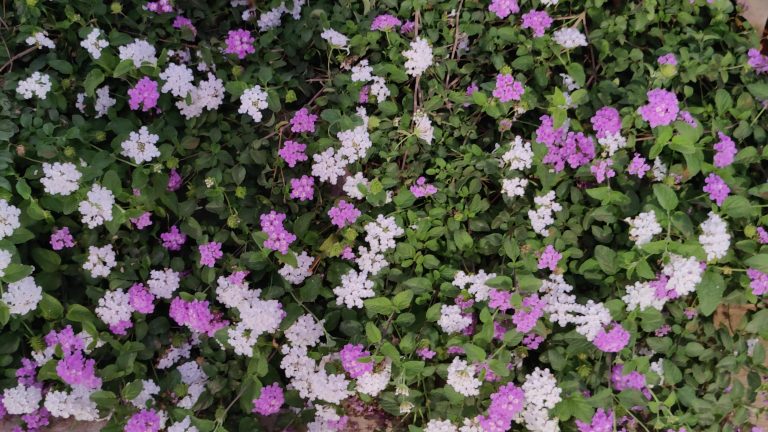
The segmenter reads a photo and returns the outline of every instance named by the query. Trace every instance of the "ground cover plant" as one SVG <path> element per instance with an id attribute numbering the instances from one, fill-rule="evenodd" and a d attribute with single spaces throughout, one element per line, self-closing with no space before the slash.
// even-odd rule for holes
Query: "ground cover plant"
<path id="1" fill-rule="evenodd" d="M 767 390 L 764 343 L 768 335 L 768 135 L 768 61 L 752 28 L 740 16 L 743 7 L 728 0 L 450 0 L 178 1 L 124 2 L 17 0 L 1 4 L 0 93 L 0 416 L 17 423 L 17 431 L 41 431 L 58 418 L 106 422 L 105 431 L 397 430 L 426 431 L 758 431 Z M 746 312 L 740 320 L 714 320 L 732 305 Z"/>

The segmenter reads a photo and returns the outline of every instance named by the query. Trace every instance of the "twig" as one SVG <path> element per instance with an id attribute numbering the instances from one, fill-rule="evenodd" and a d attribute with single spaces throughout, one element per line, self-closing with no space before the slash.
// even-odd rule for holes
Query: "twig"
<path id="1" fill-rule="evenodd" d="M 37 46 L 32 46 L 10 58 L 7 62 L 0 67 L 0 72 L 2 72 L 7 67 L 8 67 L 12 66 L 13 62 L 17 59 L 37 49 Z"/>
<path id="2" fill-rule="evenodd" d="M 460 16 L 463 5 L 463 0 L 459 0 L 459 2 L 454 22 L 454 41 L 449 59 L 450 60 L 454 59 L 457 51 L 459 39 L 459 28 Z M 447 87 L 449 81 L 450 73 L 447 69 L 446 76 L 444 82 L 444 86 Z"/>

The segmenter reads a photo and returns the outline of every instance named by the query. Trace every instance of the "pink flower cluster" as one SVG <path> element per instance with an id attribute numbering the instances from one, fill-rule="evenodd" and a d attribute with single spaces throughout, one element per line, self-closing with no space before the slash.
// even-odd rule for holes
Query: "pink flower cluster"
<path id="1" fill-rule="evenodd" d="M 136 283 L 128 290 L 129 298 L 129 302 L 132 308 L 136 311 L 143 314 L 151 314 L 154 310 L 154 304 L 155 296 L 141 283 Z"/>
<path id="2" fill-rule="evenodd" d="M 178 190 L 182 184 L 182 178 L 176 169 L 171 169 L 168 180 L 167 187 L 166 187 L 169 192 L 173 192 Z"/>
<path id="3" fill-rule="evenodd" d="M 705 186 L 702 190 L 709 194 L 710 199 L 714 201 L 718 206 L 722 205 L 724 201 L 730 193 L 730 189 L 723 179 L 715 173 L 710 173 L 705 179 Z"/>
<path id="4" fill-rule="evenodd" d="M 624 368 L 622 364 L 617 364 L 612 369 L 611 379 L 614 390 L 621 391 L 628 389 L 640 390 L 645 395 L 647 399 L 651 399 L 651 395 L 650 392 L 646 386 L 646 377 L 637 371 L 633 371 L 628 374 L 624 375 Z"/>
<path id="5" fill-rule="evenodd" d="M 721 132 L 718 132 L 719 141 L 714 145 L 714 149 L 716 152 L 714 158 L 714 166 L 718 168 L 723 168 L 728 166 L 733 163 L 734 158 L 737 152 L 736 146 L 733 140 L 729 137 Z"/>
<path id="6" fill-rule="evenodd" d="M 489 7 L 489 11 L 495 13 L 498 17 L 504 19 L 511 14 L 519 13 L 519 6 L 517 0 L 493 0 Z"/>
<path id="7" fill-rule="evenodd" d="M 152 224 L 151 217 L 151 212 L 145 212 L 137 218 L 130 218 L 130 220 L 134 225 L 137 229 L 142 230 Z"/>
<path id="8" fill-rule="evenodd" d="M 590 170 L 595 177 L 598 183 L 602 183 L 606 180 L 615 177 L 616 173 L 610 166 L 612 160 L 600 160 L 591 166 Z"/>
<path id="9" fill-rule="evenodd" d="M 768 230 L 767 230 L 763 227 L 758 227 L 756 231 L 757 231 L 758 237 L 758 242 L 761 244 L 768 244 Z"/>
<path id="10" fill-rule="evenodd" d="M 648 104 L 642 106 L 638 108 L 638 112 L 644 120 L 648 122 L 652 128 L 659 126 L 663 126 L 671 124 L 677 117 L 679 110 L 679 102 L 676 95 L 672 92 L 662 89 L 654 89 L 647 92 Z"/>
<path id="11" fill-rule="evenodd" d="M 543 252 L 541 254 L 538 261 L 538 269 L 543 269 L 547 268 L 551 271 L 555 271 L 557 269 L 557 265 L 562 256 L 552 245 L 547 245 Z"/>
<path id="12" fill-rule="evenodd" d="M 159 432 L 161 428 L 161 418 L 154 409 L 144 409 L 130 417 L 124 429 L 124 432 Z"/>
<path id="13" fill-rule="evenodd" d="M 410 187 L 410 190 L 413 195 L 418 198 L 430 196 L 437 193 L 438 189 L 434 185 L 426 183 L 426 178 L 422 176 L 417 179 L 415 184 Z"/>
<path id="14" fill-rule="evenodd" d="M 507 102 L 512 100 L 519 101 L 524 93 L 525 91 L 524 86 L 520 82 L 515 80 L 512 74 L 503 74 L 499 73 L 496 78 L 496 87 L 493 92 L 493 96 L 499 99 L 500 102 Z"/>
<path id="15" fill-rule="evenodd" d="M 295 167 L 296 163 L 300 161 L 306 161 L 308 158 L 306 154 L 305 155 L 306 145 L 292 140 L 289 140 L 284 143 L 282 148 L 278 152 L 278 154 L 291 168 Z"/>
<path id="16" fill-rule="evenodd" d="M 219 242 L 211 242 L 209 243 L 203 244 L 198 247 L 200 255 L 200 265 L 203 266 L 214 267 L 217 260 L 223 257 L 223 253 L 221 249 L 222 244 Z"/>
<path id="17" fill-rule="evenodd" d="M 268 239 L 264 243 L 264 247 L 270 249 L 286 254 L 291 243 L 296 240 L 296 236 L 286 230 L 283 225 L 286 215 L 283 213 L 272 211 L 270 213 L 261 215 L 260 217 L 261 229 L 268 235 Z"/>
<path id="18" fill-rule="evenodd" d="M 522 15 L 522 23 L 521 28 L 526 29 L 531 29 L 534 37 L 542 37 L 545 33 L 545 31 L 551 27 L 553 20 L 546 11 L 540 11 L 532 10 Z"/>
<path id="19" fill-rule="evenodd" d="M 548 152 L 543 159 L 543 163 L 552 164 L 556 172 L 562 171 L 567 163 L 570 167 L 575 169 L 590 162 L 595 156 L 595 145 L 593 139 L 580 132 L 568 132 L 564 126 L 554 130 L 552 117 L 545 115 L 540 118 L 541 123 L 536 132 L 536 140 L 548 147 Z"/>
<path id="20" fill-rule="evenodd" d="M 70 232 L 68 227 L 61 227 L 63 228 L 54 229 L 50 239 L 50 242 L 52 249 L 57 251 L 65 248 L 69 248 L 75 245 L 74 239 Z"/>
<path id="21" fill-rule="evenodd" d="M 197 30 L 196 28 L 190 19 L 185 17 L 179 14 L 174 20 L 171 27 L 178 29 L 184 28 L 188 28 L 193 34 L 197 34 Z"/>
<path id="22" fill-rule="evenodd" d="M 758 270 L 753 268 L 749 268 L 746 273 L 750 280 L 750 288 L 752 289 L 752 293 L 757 296 L 762 295 L 768 293 L 768 274 L 762 272 Z"/>
<path id="23" fill-rule="evenodd" d="M 238 29 L 234 30 L 230 30 L 225 41 L 226 47 L 224 52 L 228 54 L 235 54 L 239 59 L 243 59 L 247 55 L 255 52 L 255 48 L 253 44 L 255 40 L 249 31 L 244 29 Z"/>
<path id="24" fill-rule="evenodd" d="M 364 350 L 363 345 L 359 344 L 347 344 L 340 350 L 339 354 L 341 359 L 342 366 L 351 378 L 357 378 L 368 372 L 372 372 L 374 365 L 372 361 L 364 362 L 359 361 L 360 358 L 370 357 L 370 352 Z"/>
<path id="25" fill-rule="evenodd" d="M 538 294 L 533 294 L 522 300 L 522 307 L 516 310 L 512 317 L 512 322 L 516 325 L 516 330 L 520 333 L 527 333 L 534 328 L 538 319 L 542 317 L 544 313 L 545 301 L 539 298 Z"/>
<path id="26" fill-rule="evenodd" d="M 604 328 L 597 335 L 593 341 L 593 344 L 599 349 L 604 352 L 619 352 L 628 344 L 630 337 L 630 333 L 617 323 L 613 323 L 608 331 Z"/>
<path id="27" fill-rule="evenodd" d="M 315 124 L 317 120 L 318 116 L 310 113 L 307 108 L 302 108 L 294 114 L 290 121 L 291 127 L 291 132 L 296 133 L 315 133 Z"/>
<path id="28" fill-rule="evenodd" d="M 253 412 L 262 415 L 266 416 L 278 413 L 285 400 L 283 390 L 278 383 L 274 383 L 262 388 L 259 398 L 253 400 L 253 406 L 254 404 Z"/>
<path id="29" fill-rule="evenodd" d="M 344 200 L 340 200 L 337 205 L 333 207 L 329 210 L 328 215 L 331 219 L 332 224 L 339 228 L 343 228 L 348 225 L 354 223 L 361 214 L 361 213 L 352 203 L 348 203 Z"/>
<path id="30" fill-rule="evenodd" d="M 78 350 L 72 353 L 68 353 L 57 363 L 56 372 L 61 379 L 66 383 L 72 386 L 81 386 L 90 389 L 96 389 L 102 386 L 102 380 L 95 375 L 95 359 L 85 359 L 82 352 Z"/>
<path id="31" fill-rule="evenodd" d="M 768 56 L 763 55 L 758 49 L 753 48 L 748 51 L 748 64 L 758 73 L 768 73 Z"/>
<path id="32" fill-rule="evenodd" d="M 144 7 L 144 9 L 153 12 L 158 13 L 168 13 L 173 12 L 173 7 L 171 4 L 170 0 L 160 0 L 156 1 L 151 1 L 147 3 Z"/>
<path id="33" fill-rule="evenodd" d="M 148 77 L 143 77 L 133 88 L 128 90 L 128 94 L 130 98 L 128 102 L 131 109 L 136 111 L 143 104 L 142 111 L 147 111 L 156 107 L 159 96 L 158 87 L 158 83 Z"/>
<path id="34" fill-rule="evenodd" d="M 670 65 L 674 66 L 678 65 L 676 56 L 672 53 L 668 53 L 659 57 L 658 58 L 657 60 L 659 65 Z"/>
<path id="35" fill-rule="evenodd" d="M 621 133 L 621 118 L 618 110 L 612 107 L 606 106 L 597 111 L 594 116 L 590 120 L 593 126 L 595 133 L 598 138 L 603 138 Z"/>
<path id="36" fill-rule="evenodd" d="M 525 395 L 524 391 L 513 383 L 507 383 L 499 388 L 495 393 L 491 394 L 491 402 L 489 407 L 487 416 L 479 416 L 478 419 L 482 430 L 489 431 L 506 431 L 511 429 L 513 421 L 523 409 L 525 399 Z"/>
<path id="37" fill-rule="evenodd" d="M 290 198 L 294 199 L 298 199 L 301 201 L 305 201 L 312 200 L 314 195 L 314 178 L 310 176 L 304 175 L 302 177 L 290 180 L 291 187 Z"/>
<path id="38" fill-rule="evenodd" d="M 602 408 L 598 408 L 591 420 L 589 424 L 576 419 L 576 424 L 580 432 L 612 432 L 614 429 L 614 413 L 611 411 L 605 412 Z"/>
<path id="39" fill-rule="evenodd" d="M 640 178 L 644 177 L 646 172 L 650 170 L 651 166 L 646 163 L 646 159 L 638 153 L 635 153 L 633 158 L 630 163 L 628 167 L 628 173 L 636 176 Z"/>
<path id="40" fill-rule="evenodd" d="M 228 325 L 228 321 L 222 320 L 220 313 L 214 313 L 209 310 L 209 302 L 200 300 L 186 301 L 177 296 L 172 301 L 170 306 L 169 315 L 177 324 L 186 326 L 194 330 L 208 335 L 212 337 L 216 331 Z"/>
<path id="41" fill-rule="evenodd" d="M 493 289 L 489 293 L 489 299 L 488 306 L 491 308 L 495 308 L 503 312 L 511 308 L 510 302 L 512 294 L 510 291 L 504 291 Z"/>
<path id="42" fill-rule="evenodd" d="M 161 234 L 160 235 L 162 242 L 163 247 L 164 247 L 170 251 L 179 251 L 185 242 L 187 237 L 184 233 L 180 232 L 177 226 L 172 226 L 169 231 Z"/>
<path id="43" fill-rule="evenodd" d="M 392 15 L 388 14 L 381 14 L 376 17 L 372 22 L 371 26 L 371 30 L 374 31 L 381 30 L 388 31 L 396 27 L 401 26 L 402 22 L 396 17 Z"/>

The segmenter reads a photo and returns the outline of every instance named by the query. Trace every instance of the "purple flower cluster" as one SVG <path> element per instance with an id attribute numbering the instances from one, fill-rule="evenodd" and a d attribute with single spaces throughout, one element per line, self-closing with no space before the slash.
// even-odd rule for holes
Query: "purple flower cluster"
<path id="1" fill-rule="evenodd" d="M 278 383 L 274 383 L 262 388 L 259 398 L 253 400 L 253 406 L 254 404 L 253 412 L 262 415 L 266 416 L 278 413 L 285 400 L 283 390 Z"/>
<path id="2" fill-rule="evenodd" d="M 555 271 L 558 263 L 562 256 L 552 245 L 547 245 L 543 252 L 540 254 L 538 262 L 538 269 L 543 269 L 547 268 L 551 271 Z"/>
<path id="3" fill-rule="evenodd" d="M 304 175 L 302 177 L 290 180 L 291 187 L 290 198 L 294 199 L 298 199 L 301 201 L 305 201 L 312 200 L 314 195 L 314 178 L 310 176 Z"/>
<path id="4" fill-rule="evenodd" d="M 519 101 L 521 98 L 525 91 L 524 86 L 520 82 L 515 80 L 512 74 L 505 74 L 499 73 L 496 78 L 496 87 L 493 92 L 493 96 L 499 99 L 500 102 L 507 102 L 512 100 Z"/>
<path id="5" fill-rule="evenodd" d="M 593 344 L 599 349 L 604 352 L 619 352 L 628 344 L 630 337 L 630 333 L 617 323 L 613 323 L 611 329 L 607 331 L 605 328 L 599 332 L 593 341 Z"/>
<path id="6" fill-rule="evenodd" d="M 618 110 L 612 107 L 606 106 L 597 111 L 594 116 L 590 120 L 593 126 L 595 133 L 598 138 L 603 138 L 621 133 L 621 118 Z"/>
<path id="7" fill-rule="evenodd" d="M 36 383 L 37 369 L 37 365 L 34 361 L 26 357 L 21 359 L 22 366 L 16 370 L 15 374 L 18 382 L 27 386 L 31 386 Z"/>
<path id="8" fill-rule="evenodd" d="M 307 108 L 302 108 L 294 114 L 290 121 L 291 127 L 291 132 L 296 133 L 315 133 L 315 124 L 317 120 L 318 116 L 310 113 Z"/>
<path id="9" fill-rule="evenodd" d="M 638 153 L 635 153 L 633 158 L 630 163 L 628 167 L 628 172 L 630 175 L 634 175 L 640 178 L 644 177 L 646 172 L 650 170 L 651 166 L 646 163 L 646 159 Z"/>
<path id="10" fill-rule="evenodd" d="M 748 51 L 748 62 L 749 66 L 753 68 L 757 73 L 768 73 L 768 56 L 763 55 L 758 49 L 753 48 Z"/>
<path id="11" fill-rule="evenodd" d="M 143 104 L 142 111 L 147 111 L 155 107 L 156 107 L 159 96 L 158 87 L 158 83 L 148 77 L 143 77 L 133 88 L 128 90 L 129 100 L 129 105 L 132 110 L 137 110 Z"/>
<path id="12" fill-rule="evenodd" d="M 253 44 L 255 40 L 249 31 L 244 29 L 239 29 L 235 30 L 230 30 L 225 41 L 226 47 L 224 52 L 228 54 L 235 54 L 239 59 L 243 59 L 247 55 L 255 52 L 255 48 Z"/>
<path id="13" fill-rule="evenodd" d="M 283 225 L 286 215 L 283 213 L 272 211 L 270 213 L 261 215 L 260 217 L 261 229 L 268 235 L 268 239 L 264 243 L 264 247 L 273 250 L 286 254 L 291 243 L 296 240 L 296 236 L 286 230 Z"/>
<path id="14" fill-rule="evenodd" d="M 611 411 L 605 412 L 602 408 L 598 408 L 590 423 L 586 423 L 576 419 L 576 424 L 580 432 L 612 432 L 614 429 L 614 413 Z"/>
<path id="15" fill-rule="evenodd" d="M 50 242 L 52 249 L 57 251 L 65 248 L 69 248 L 75 245 L 74 239 L 70 232 L 68 227 L 63 227 L 61 228 L 55 228 L 52 233 L 50 238 Z"/>
<path id="16" fill-rule="evenodd" d="M 729 137 L 721 132 L 718 132 L 719 141 L 714 145 L 714 149 L 716 152 L 714 158 L 714 166 L 718 168 L 723 168 L 728 166 L 733 163 L 734 158 L 737 152 L 736 146 L 733 140 Z"/>
<path id="17" fill-rule="evenodd" d="M 500 18 L 504 19 L 511 14 L 519 13 L 519 6 L 517 0 L 492 0 L 489 10 L 494 13 Z"/>
<path id="18" fill-rule="evenodd" d="M 544 337 L 541 336 L 534 333 L 530 333 L 525 336 L 522 342 L 526 347 L 533 350 L 537 349 L 544 340 Z"/>
<path id="19" fill-rule="evenodd" d="M 169 315 L 174 321 L 180 325 L 184 325 L 198 332 L 205 333 L 209 336 L 213 336 L 216 331 L 228 325 L 228 321 L 221 319 L 220 313 L 214 313 L 209 310 L 209 302 L 200 300 L 186 301 L 176 296 L 172 301 L 170 306 Z"/>
<path id="20" fill-rule="evenodd" d="M 602 183 L 608 179 L 615 177 L 616 173 L 610 166 L 612 160 L 602 160 L 593 164 L 590 168 L 590 170 L 595 177 L 598 183 Z"/>
<path id="21" fill-rule="evenodd" d="M 499 388 L 495 393 L 491 394 L 491 403 L 489 407 L 487 416 L 480 416 L 478 419 L 482 430 L 489 431 L 506 431 L 511 429 L 513 419 L 515 419 L 522 410 L 525 402 L 525 395 L 524 391 L 513 383 L 507 383 Z"/>
<path id="22" fill-rule="evenodd" d="M 593 139 L 580 132 L 577 133 L 569 132 L 564 141 L 558 142 L 548 147 L 548 153 L 543 159 L 544 163 L 552 164 L 556 172 L 562 171 L 567 163 L 570 167 L 575 169 L 590 162 L 595 156 L 595 147 Z"/>
<path id="23" fill-rule="evenodd" d="M 200 265 L 203 266 L 214 267 L 217 260 L 223 257 L 223 253 L 221 249 L 222 244 L 219 242 L 211 242 L 209 243 L 203 244 L 198 247 L 200 255 Z"/>
<path id="24" fill-rule="evenodd" d="M 752 289 L 752 293 L 757 296 L 762 295 L 768 293 L 768 274 L 762 272 L 758 270 L 753 268 L 749 268 L 746 273 L 750 280 L 750 288 Z"/>
<path id="25" fill-rule="evenodd" d="M 723 179 L 715 173 L 710 173 L 705 179 L 705 186 L 702 190 L 709 194 L 710 199 L 714 201 L 720 207 L 730 193 L 730 189 Z"/>
<path id="26" fill-rule="evenodd" d="M 292 140 L 289 140 L 284 143 L 282 148 L 278 152 L 278 154 L 291 168 L 295 167 L 296 163 L 300 161 L 306 161 L 308 158 L 306 154 L 305 155 L 306 145 Z"/>
<path id="27" fill-rule="evenodd" d="M 522 15 L 522 23 L 521 28 L 526 29 L 531 29 L 534 37 L 542 37 L 545 33 L 545 31 L 551 27 L 553 20 L 545 10 L 540 11 L 532 10 Z"/>
<path id="28" fill-rule="evenodd" d="M 674 66 L 678 65 L 676 56 L 672 53 L 668 53 L 659 57 L 658 58 L 657 60 L 659 65 L 670 65 Z"/>
<path id="29" fill-rule="evenodd" d="M 654 89 L 647 92 L 648 104 L 642 106 L 638 108 L 638 112 L 644 120 L 648 122 L 652 128 L 659 126 L 663 126 L 671 124 L 677 117 L 679 111 L 679 102 L 676 95 L 672 92 L 662 89 Z"/>
<path id="30" fill-rule="evenodd" d="M 438 189 L 434 185 L 426 183 L 426 178 L 422 176 L 417 179 L 415 184 L 410 187 L 410 190 L 413 195 L 418 198 L 430 196 L 437 193 Z"/>
<path id="31" fill-rule="evenodd" d="M 173 7 L 171 4 L 170 0 L 160 0 L 156 1 L 150 1 L 144 6 L 145 10 L 157 13 L 168 13 L 173 12 Z"/>
<path id="32" fill-rule="evenodd" d="M 155 296 L 141 283 L 136 283 L 128 290 L 130 305 L 138 312 L 144 314 L 151 314 L 154 310 L 154 304 Z"/>
<path id="33" fill-rule="evenodd" d="M 402 25 L 401 20 L 394 16 L 389 14 L 381 14 L 376 17 L 372 22 L 371 26 L 371 30 L 374 31 L 381 30 L 388 31 L 394 28 Z"/>
<path id="34" fill-rule="evenodd" d="M 124 432 L 159 432 L 161 428 L 161 419 L 154 409 L 144 409 L 133 415 L 128 421 L 124 429 Z"/>
<path id="35" fill-rule="evenodd" d="M 181 187 L 182 183 L 182 177 L 175 168 L 170 171 L 166 189 L 170 192 L 177 191 Z"/>
<path id="36" fill-rule="evenodd" d="M 767 230 L 763 227 L 758 227 L 756 231 L 757 231 L 758 237 L 758 242 L 761 244 L 768 244 L 768 230 Z"/>
<path id="37" fill-rule="evenodd" d="M 59 331 L 52 330 L 46 335 L 44 339 L 48 347 L 54 347 L 58 344 L 64 354 L 72 353 L 78 350 L 83 350 L 85 347 L 85 343 L 80 337 L 76 336 L 71 325 L 67 325 L 66 327 Z"/>
<path id="38" fill-rule="evenodd" d="M 82 386 L 89 389 L 96 389 L 101 387 L 102 380 L 95 375 L 95 359 L 85 359 L 81 351 L 78 350 L 73 353 L 69 353 L 64 355 L 63 359 L 58 362 L 56 368 L 56 372 L 61 379 L 66 383 L 73 386 Z"/>
<path id="39" fill-rule="evenodd" d="M 193 34 L 197 35 L 197 30 L 196 28 L 190 19 L 185 17 L 179 14 L 174 20 L 171 27 L 178 29 L 184 28 L 188 28 Z"/>
<path id="40" fill-rule="evenodd" d="M 682 121 L 694 128 L 698 127 L 698 123 L 691 113 L 689 111 L 683 110 L 681 111 L 680 111 L 677 119 L 678 121 Z"/>
<path id="41" fill-rule="evenodd" d="M 151 217 L 151 212 L 145 212 L 137 218 L 130 218 L 131 223 L 133 223 L 136 228 L 140 230 L 144 229 L 152 224 Z"/>
<path id="42" fill-rule="evenodd" d="M 372 361 L 364 362 L 360 362 L 359 359 L 362 358 L 369 357 L 371 353 L 363 349 L 365 348 L 360 344 L 355 345 L 351 344 L 347 344 L 340 350 L 339 354 L 341 359 L 342 366 L 351 378 L 357 378 L 368 372 L 372 372 L 374 365 Z"/>
<path id="43" fill-rule="evenodd" d="M 611 381 L 615 390 L 620 391 L 627 389 L 641 390 L 648 400 L 652 398 L 650 392 L 646 386 L 646 377 L 637 371 L 633 371 L 628 374 L 624 375 L 624 368 L 622 364 L 617 364 L 612 368 Z"/>
<path id="44" fill-rule="evenodd" d="M 538 319 L 542 317 L 544 313 L 545 301 L 539 298 L 538 294 L 533 294 L 522 300 L 522 307 L 516 310 L 512 317 L 512 322 L 516 325 L 516 330 L 520 333 L 527 333 L 534 328 Z"/>
<path id="45" fill-rule="evenodd" d="M 495 289 L 491 289 L 489 293 L 489 299 L 488 306 L 499 310 L 503 312 L 511 308 L 510 302 L 512 294 L 510 291 L 503 291 Z"/>
<path id="46" fill-rule="evenodd" d="M 328 215 L 331 219 L 332 224 L 339 228 L 343 228 L 348 225 L 354 223 L 361 214 L 361 213 L 352 203 L 348 203 L 344 200 L 340 200 L 337 205 L 333 207 L 329 210 Z"/>
<path id="47" fill-rule="evenodd" d="M 163 247 L 164 247 L 170 251 L 179 251 L 185 242 L 187 237 L 184 233 L 180 232 L 177 226 L 172 226 L 169 231 L 161 234 L 160 235 L 162 242 Z"/>

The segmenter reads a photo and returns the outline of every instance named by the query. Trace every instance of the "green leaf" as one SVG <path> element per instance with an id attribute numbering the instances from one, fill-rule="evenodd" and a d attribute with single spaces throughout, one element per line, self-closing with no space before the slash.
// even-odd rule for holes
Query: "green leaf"
<path id="1" fill-rule="evenodd" d="M 64 60 L 56 59 L 51 59 L 48 63 L 52 68 L 65 75 L 69 75 L 73 73 L 73 69 L 72 65 L 68 62 Z"/>
<path id="2" fill-rule="evenodd" d="M 61 263 L 61 259 L 58 254 L 50 250 L 39 248 L 35 248 L 31 250 L 31 255 L 34 261 L 41 267 L 43 271 L 50 272 L 55 272 L 59 267 Z"/>
<path id="3" fill-rule="evenodd" d="M 696 289 L 699 302 L 699 309 L 704 316 L 710 316 L 721 302 L 725 288 L 725 281 L 721 275 L 712 271 L 708 271 L 703 274 L 702 280 L 698 285 Z"/>
<path id="4" fill-rule="evenodd" d="M 112 410 L 118 405 L 118 399 L 114 392 L 109 391 L 99 390 L 91 393 L 90 398 L 92 401 L 96 403 L 99 408 L 107 410 Z"/>
<path id="5" fill-rule="evenodd" d="M 85 78 L 84 83 L 85 92 L 89 97 L 93 97 L 95 93 L 96 88 L 106 79 L 101 69 L 92 69 Z"/>
<path id="6" fill-rule="evenodd" d="M 417 277 L 406 280 L 402 285 L 412 290 L 413 290 L 414 294 L 422 294 L 427 292 L 432 289 L 432 282 L 428 278 L 422 277 Z"/>
<path id="7" fill-rule="evenodd" d="M 727 197 L 723 203 L 722 212 L 728 216 L 734 218 L 747 218 L 751 216 L 752 212 L 752 206 L 748 199 L 742 196 L 734 195 Z"/>
<path id="8" fill-rule="evenodd" d="M 373 314 L 388 315 L 394 312 L 395 308 L 392 302 L 388 298 L 384 297 L 378 297 L 376 298 L 368 299 L 364 301 L 365 308 L 368 312 Z"/>
<path id="9" fill-rule="evenodd" d="M 405 290 L 395 295 L 393 299 L 393 304 L 395 308 L 399 311 L 401 311 L 409 307 L 413 298 L 414 294 L 412 290 Z"/>
<path id="10" fill-rule="evenodd" d="M 745 260 L 744 263 L 746 267 L 751 267 L 761 271 L 761 272 L 768 273 L 768 254 L 758 254 L 750 257 Z"/>
<path id="11" fill-rule="evenodd" d="M 372 320 L 365 323 L 365 330 L 367 339 L 369 343 L 374 344 L 379 342 L 382 338 L 381 332 Z"/>
<path id="12" fill-rule="evenodd" d="M 471 248 L 474 242 L 471 236 L 466 231 L 462 229 L 463 230 L 458 230 L 454 232 L 453 239 L 456 246 L 459 250 L 467 250 Z"/>
<path id="13" fill-rule="evenodd" d="M 141 392 L 143 388 L 143 384 L 142 380 L 134 380 L 128 384 L 123 388 L 121 392 L 122 396 L 125 400 L 132 400 L 136 398 Z"/>
<path id="14" fill-rule="evenodd" d="M 83 306 L 78 304 L 73 304 L 68 307 L 66 318 L 68 321 L 83 323 L 88 322 L 93 323 L 98 321 L 95 315 L 89 310 Z"/>
<path id="15" fill-rule="evenodd" d="M 113 78 L 118 78 L 124 75 L 135 68 L 132 60 L 128 59 L 121 61 L 113 71 Z"/>
<path id="16" fill-rule="evenodd" d="M 677 207 L 679 201 L 674 191 L 668 186 L 660 183 L 653 184 L 653 191 L 659 203 L 664 209 L 668 210 L 672 210 Z"/>
<path id="17" fill-rule="evenodd" d="M 39 308 L 43 317 L 47 320 L 52 321 L 61 318 L 63 314 L 63 307 L 61 303 L 54 297 L 47 293 L 43 293 L 43 297 L 39 304 Z"/>
<path id="18" fill-rule="evenodd" d="M 605 273 L 609 275 L 613 275 L 617 273 L 618 269 L 618 265 L 617 256 L 616 252 L 612 249 L 603 245 L 599 245 L 595 247 L 594 254 L 599 266 Z"/>
<path id="19" fill-rule="evenodd" d="M 480 362 L 486 359 L 486 352 L 480 347 L 474 344 L 470 343 L 466 343 L 461 346 L 465 352 L 467 359 L 473 362 Z"/>

